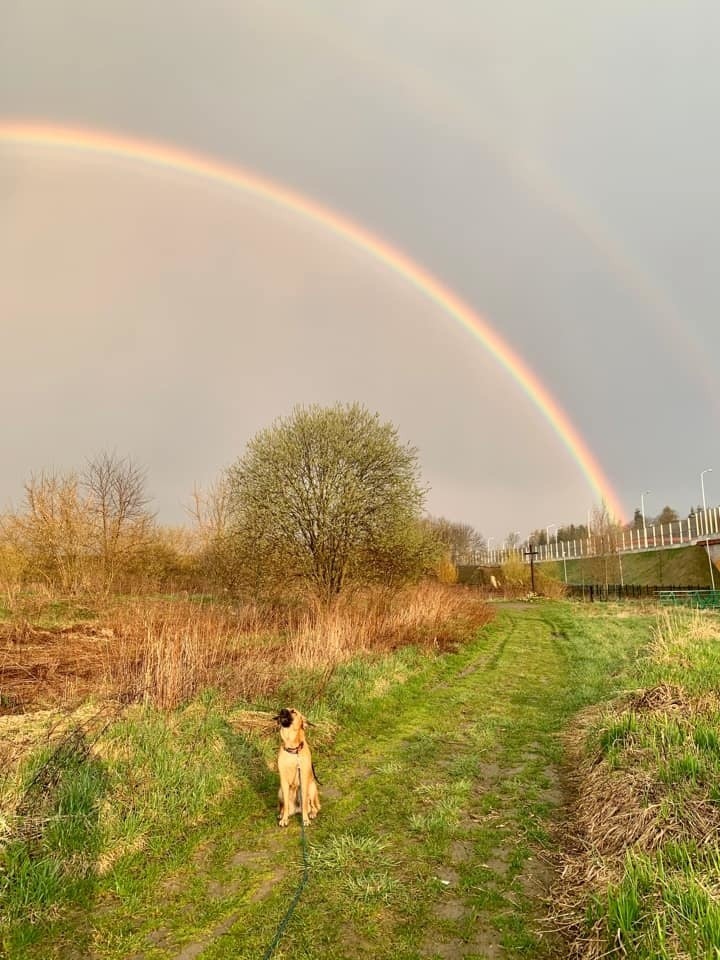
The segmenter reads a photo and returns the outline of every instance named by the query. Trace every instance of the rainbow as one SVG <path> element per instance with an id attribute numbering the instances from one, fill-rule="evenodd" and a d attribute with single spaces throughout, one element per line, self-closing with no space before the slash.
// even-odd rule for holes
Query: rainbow
<path id="1" fill-rule="evenodd" d="M 87 152 L 131 160 L 161 169 L 167 169 L 243 191 L 307 219 L 354 246 L 392 270 L 457 321 L 481 343 L 521 388 L 546 419 L 579 467 L 598 499 L 606 504 L 612 516 L 623 518 L 623 511 L 619 499 L 596 459 L 562 408 L 531 370 L 480 314 L 474 310 L 438 279 L 404 253 L 348 218 L 295 191 L 235 165 L 177 147 L 104 131 L 53 125 L 37 122 L 0 122 L 0 142 L 11 145 L 53 147 Z"/>

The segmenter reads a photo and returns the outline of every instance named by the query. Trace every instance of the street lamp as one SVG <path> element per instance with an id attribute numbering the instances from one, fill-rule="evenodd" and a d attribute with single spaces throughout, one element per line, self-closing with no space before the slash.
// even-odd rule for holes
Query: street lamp
<path id="1" fill-rule="evenodd" d="M 704 484 L 704 474 L 708 472 L 712 472 L 712 468 L 707 468 L 700 473 L 702 495 L 704 520 L 706 540 L 706 548 L 711 578 L 712 589 L 715 590 L 714 570 L 711 556 L 709 548 L 708 528 L 707 519 L 707 511 Z"/>
<path id="2" fill-rule="evenodd" d="M 646 519 L 645 512 L 644 497 L 651 492 L 647 490 L 641 493 L 641 511 L 643 524 L 644 540 L 645 546 L 647 549 L 647 540 Z"/>
<path id="3" fill-rule="evenodd" d="M 566 549 L 564 544 L 562 553 L 563 565 L 564 576 L 564 580 L 567 585 L 568 582 L 567 572 L 567 568 Z M 559 528 L 567 526 L 564 521 L 559 525 L 555 525 L 559 527 L 556 530 L 556 560 L 559 556 L 559 546 L 558 544 Z"/>
<path id="4" fill-rule="evenodd" d="M 712 468 L 707 468 L 700 473 L 701 487 L 702 492 L 703 514 L 703 520 L 706 534 L 708 529 L 707 518 L 707 510 L 705 494 L 704 481 L 704 473 L 712 472 Z"/>
<path id="5" fill-rule="evenodd" d="M 546 526 L 546 555 L 550 555 L 550 536 L 549 531 L 551 527 L 557 527 L 557 523 L 551 523 Z"/>

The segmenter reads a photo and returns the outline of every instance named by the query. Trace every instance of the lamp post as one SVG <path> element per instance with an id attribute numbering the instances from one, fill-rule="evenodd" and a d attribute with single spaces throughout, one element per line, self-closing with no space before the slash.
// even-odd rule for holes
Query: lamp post
<path id="1" fill-rule="evenodd" d="M 704 473 L 712 472 L 712 468 L 707 468 L 700 473 L 703 509 L 703 522 L 706 535 L 708 531 L 707 512 L 704 483 Z"/>
<path id="2" fill-rule="evenodd" d="M 647 490 L 641 493 L 641 510 L 643 526 L 644 544 L 647 549 L 647 538 L 646 519 L 645 512 L 644 497 L 651 492 Z"/>
<path id="3" fill-rule="evenodd" d="M 712 472 L 712 468 L 707 468 L 700 473 L 703 508 L 703 520 L 705 529 L 706 541 L 706 548 L 710 572 L 712 589 L 715 590 L 714 568 L 709 548 L 709 543 L 707 517 L 707 511 L 705 495 L 704 480 L 704 474 L 708 472 Z"/>
<path id="4" fill-rule="evenodd" d="M 546 554 L 549 554 L 550 548 L 550 538 L 549 529 L 552 527 L 557 527 L 557 523 L 551 523 L 546 526 Z"/>
<path id="5" fill-rule="evenodd" d="M 494 538 L 495 537 L 489 537 L 487 543 L 488 562 L 490 565 L 491 561 L 491 554 L 490 550 L 491 544 Z"/>
<path id="6" fill-rule="evenodd" d="M 556 548 L 556 559 L 559 559 L 560 554 L 558 536 L 559 538 L 559 528 L 565 526 L 565 522 L 563 521 L 558 524 L 555 524 L 556 528 L 555 534 Z M 567 574 L 567 569 L 565 547 L 563 545 L 563 554 L 562 554 L 564 574 L 564 580 L 566 584 L 568 583 Z"/>

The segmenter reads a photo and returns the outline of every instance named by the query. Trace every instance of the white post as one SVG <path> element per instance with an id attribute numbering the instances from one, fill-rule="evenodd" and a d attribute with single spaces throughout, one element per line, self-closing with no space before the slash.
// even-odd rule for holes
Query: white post
<path id="1" fill-rule="evenodd" d="M 622 535 L 622 549 L 624 552 L 625 548 L 625 533 L 623 530 Z"/>
<path id="2" fill-rule="evenodd" d="M 663 547 L 665 546 L 664 529 L 664 525 L 662 524 L 660 525 L 661 539 L 661 546 Z"/>
<path id="3" fill-rule="evenodd" d="M 700 476 L 701 482 L 703 508 L 705 535 L 707 535 L 707 506 L 705 497 L 704 478 L 704 474 L 708 472 L 712 472 L 712 468 L 707 468 L 701 472 Z"/>

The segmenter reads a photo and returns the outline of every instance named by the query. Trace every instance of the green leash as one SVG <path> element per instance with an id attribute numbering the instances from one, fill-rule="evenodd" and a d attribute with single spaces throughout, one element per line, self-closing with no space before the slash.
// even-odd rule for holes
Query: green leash
<path id="1" fill-rule="evenodd" d="M 298 757 L 297 771 L 298 775 L 298 798 L 300 807 L 301 829 L 301 841 L 303 857 L 303 875 L 292 900 L 285 914 L 279 924 L 273 940 L 263 956 L 263 960 L 270 960 L 284 934 L 287 927 L 294 913 L 308 879 L 309 872 L 307 854 L 307 846 L 302 809 L 302 790 L 300 764 Z"/>

